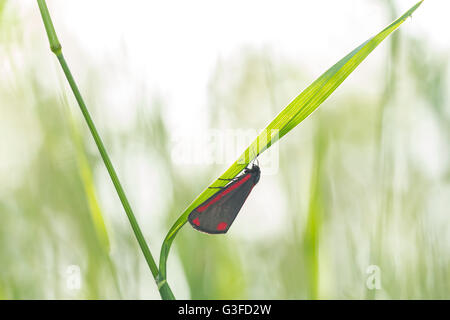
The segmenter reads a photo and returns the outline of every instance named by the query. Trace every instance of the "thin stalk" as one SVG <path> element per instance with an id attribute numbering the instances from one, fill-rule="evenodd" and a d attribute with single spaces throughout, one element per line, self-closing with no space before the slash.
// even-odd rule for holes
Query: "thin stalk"
<path id="1" fill-rule="evenodd" d="M 43 21 L 50 44 L 51 51 L 55 54 L 62 68 L 64 73 L 91 133 L 119 197 L 130 223 L 137 240 L 152 274 L 157 283 L 158 289 L 163 300 L 176 299 L 166 281 L 159 282 L 159 272 L 153 257 L 143 235 L 127 198 L 114 168 L 100 136 L 92 119 L 76 83 L 73 77 L 65 59 L 62 53 L 62 48 L 55 31 L 45 0 L 37 0 Z"/>

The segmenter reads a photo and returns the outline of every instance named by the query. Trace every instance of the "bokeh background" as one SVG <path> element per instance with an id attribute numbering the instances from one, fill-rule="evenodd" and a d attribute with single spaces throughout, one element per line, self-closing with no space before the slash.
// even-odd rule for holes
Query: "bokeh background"
<path id="1" fill-rule="evenodd" d="M 449 1 L 428 0 L 351 75 L 319 109 L 278 143 L 278 170 L 263 175 L 228 234 L 214 237 L 197 232 L 186 224 L 175 240 L 168 263 L 168 280 L 177 298 L 236 299 L 450 299 L 450 108 L 448 91 L 450 70 Z M 202 149 L 204 141 L 196 138 L 211 130 L 262 129 L 282 108 L 331 65 L 415 4 L 415 0 L 217 1 L 47 1 L 67 59 L 100 132 L 155 258 L 159 259 L 159 250 L 166 232 L 187 205 L 234 160 L 238 153 L 230 155 L 228 163 L 180 161 L 174 148 L 181 137 L 190 137 L 182 142 Z M 54 56 L 50 52 L 36 1 L 0 1 L 0 299 L 159 299 L 156 287 L 103 164 Z M 374 288 L 370 277 L 377 275 L 382 287 Z"/>

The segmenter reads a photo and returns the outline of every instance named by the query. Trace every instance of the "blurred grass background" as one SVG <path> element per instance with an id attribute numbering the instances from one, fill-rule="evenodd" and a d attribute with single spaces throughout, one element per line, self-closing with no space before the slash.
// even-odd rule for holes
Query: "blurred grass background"
<path id="1" fill-rule="evenodd" d="M 413 21 L 409 21 L 371 56 L 314 114 L 279 144 L 279 169 L 276 175 L 263 175 L 230 232 L 224 236 L 208 236 L 185 226 L 176 238 L 169 260 L 169 282 L 177 298 L 210 299 L 419 299 L 450 299 L 450 164 L 449 49 L 439 49 L 425 36 L 408 33 L 403 30 L 420 19 L 420 9 Z M 58 299 L 159 298 L 158 293 L 96 149 L 48 48 L 36 5 L 22 6 L 12 1 L 0 1 L 0 299 Z M 59 39 L 70 52 L 67 56 L 155 257 L 167 230 L 186 206 L 227 164 L 180 164 L 173 153 L 174 137 L 179 122 L 184 121 L 187 128 L 204 129 L 213 128 L 224 129 L 261 128 L 308 84 L 354 46 L 333 54 L 333 58 L 316 71 L 307 60 L 288 58 L 270 46 L 239 45 L 235 51 L 218 58 L 209 72 L 204 111 L 185 110 L 186 106 L 173 104 L 167 94 L 133 72 L 131 65 L 146 62 L 129 59 L 131 48 L 124 45 L 109 56 L 92 58 L 76 40 L 77 26 L 63 24 L 55 1 L 48 2 L 58 28 L 64 29 Z M 403 11 L 395 1 L 366 0 L 364 5 L 376 7 L 384 17 L 383 24 L 374 26 L 375 32 Z M 372 264 L 380 268 L 382 289 L 372 290 L 367 287 L 368 269 Z M 82 287 L 76 291 L 67 286 L 70 265 L 80 266 Z M 303 30 L 299 29 L 297 41 L 301 42 Z M 341 37 L 352 39 L 352 33 Z"/>

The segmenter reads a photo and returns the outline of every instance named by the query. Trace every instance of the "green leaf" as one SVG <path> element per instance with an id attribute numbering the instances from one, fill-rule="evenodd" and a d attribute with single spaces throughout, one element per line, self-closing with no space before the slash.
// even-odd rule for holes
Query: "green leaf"
<path id="1" fill-rule="evenodd" d="M 160 270 L 159 279 L 163 282 L 166 278 L 166 264 L 171 244 L 180 228 L 187 222 L 188 215 L 192 210 L 211 196 L 216 190 L 207 188 L 213 186 L 223 186 L 228 183 L 218 178 L 233 178 L 238 174 L 258 155 L 267 149 L 294 128 L 314 111 L 328 97 L 383 40 L 400 26 L 421 4 L 423 0 L 415 5 L 399 18 L 379 33 L 362 44 L 339 61 L 316 80 L 300 94 L 274 118 L 254 141 L 247 148 L 241 156 L 219 177 L 211 183 L 185 210 L 170 229 L 162 245 L 160 256 Z"/>

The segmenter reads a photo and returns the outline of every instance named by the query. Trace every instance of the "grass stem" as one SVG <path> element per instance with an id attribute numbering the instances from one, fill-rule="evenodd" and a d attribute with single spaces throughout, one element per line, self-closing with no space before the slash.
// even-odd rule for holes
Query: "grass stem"
<path id="1" fill-rule="evenodd" d="M 166 281 L 161 284 L 158 280 L 159 271 L 137 221 L 118 177 L 111 161 L 100 136 L 92 119 L 89 112 L 62 52 L 62 48 L 55 31 L 45 0 L 37 0 L 43 21 L 50 44 L 51 51 L 55 54 L 59 62 L 87 124 L 100 154 L 116 190 L 130 223 L 136 238 L 143 253 L 149 268 L 158 285 L 158 289 L 163 299 L 174 299 L 174 296 Z"/>

